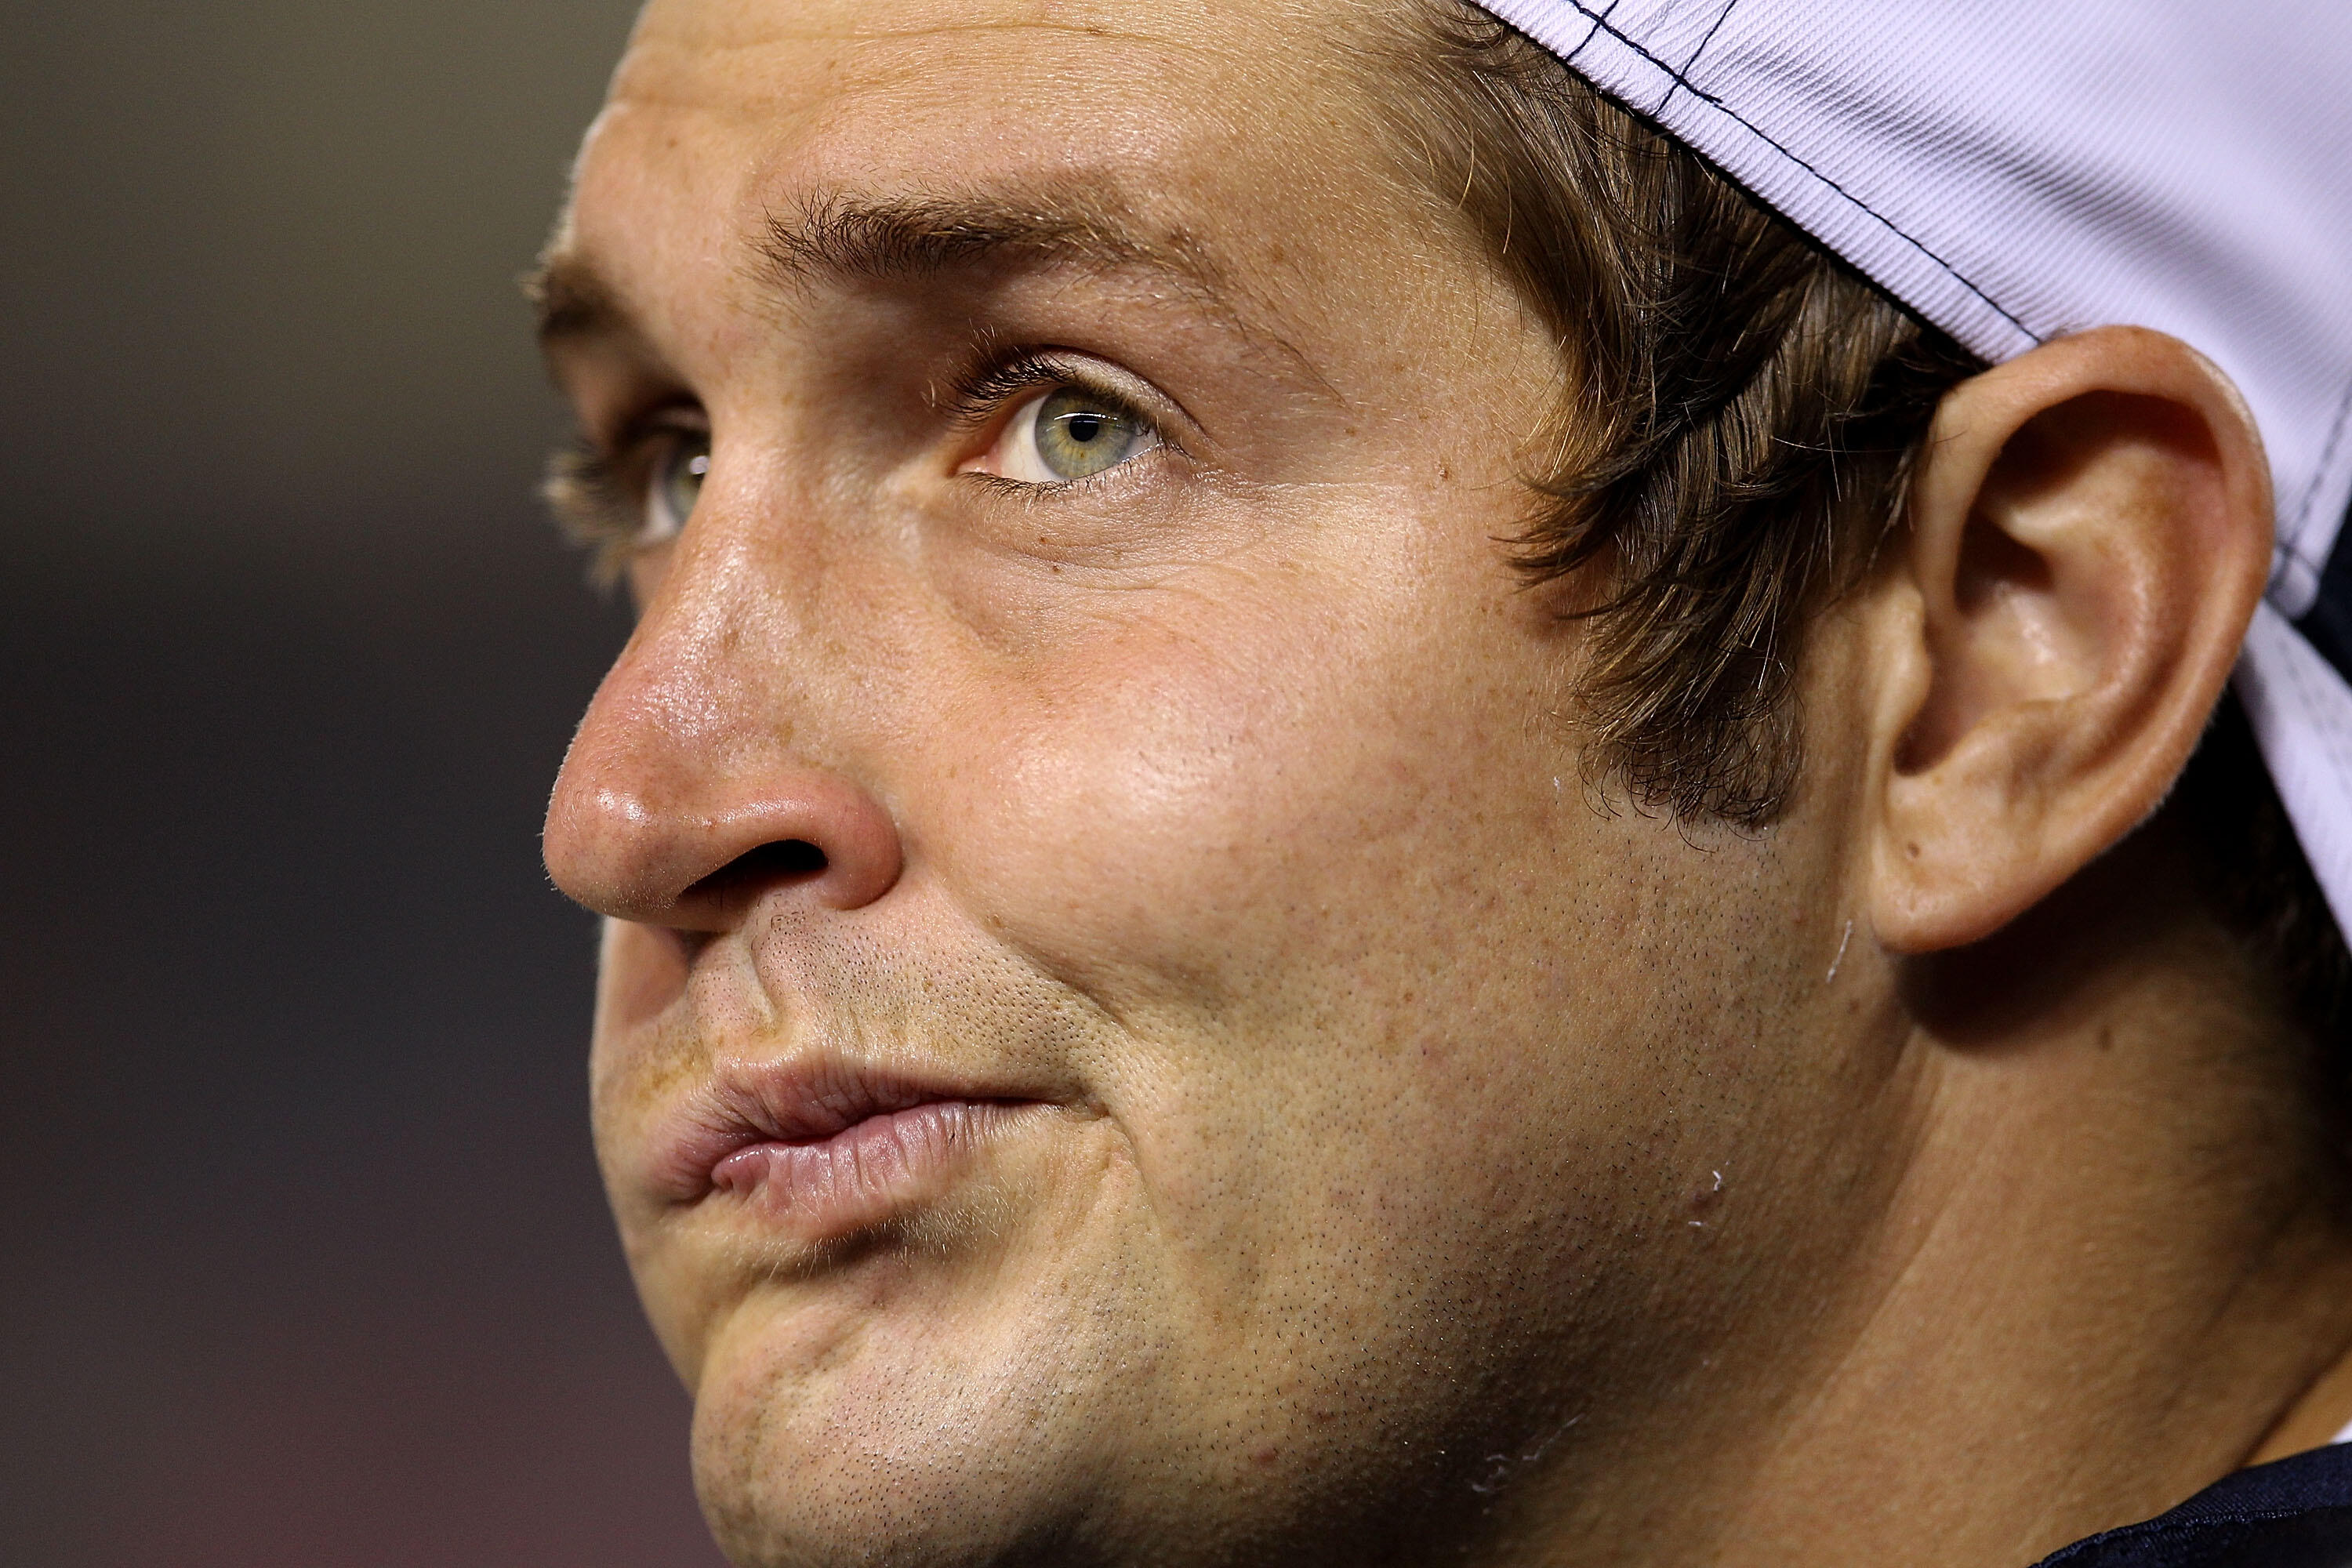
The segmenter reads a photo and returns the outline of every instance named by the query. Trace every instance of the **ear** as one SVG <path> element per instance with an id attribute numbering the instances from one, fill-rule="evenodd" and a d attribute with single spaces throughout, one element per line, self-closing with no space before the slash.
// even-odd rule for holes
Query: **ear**
<path id="1" fill-rule="evenodd" d="M 1941 405 L 1912 482 L 1910 550 L 1872 625 L 1878 670 L 1870 905 L 1879 940 L 1895 952 L 1922 953 L 1981 940 L 2044 897 L 2154 811 L 2186 761 L 2230 673 L 2270 566 L 2272 511 L 2267 465 L 2249 412 L 2221 373 L 2179 341 L 2144 329 L 2105 328 L 2053 342 L 1957 386 Z"/>

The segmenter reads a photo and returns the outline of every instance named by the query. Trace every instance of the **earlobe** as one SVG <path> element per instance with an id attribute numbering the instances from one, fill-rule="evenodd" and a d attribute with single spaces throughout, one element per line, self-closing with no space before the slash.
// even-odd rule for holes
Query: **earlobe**
<path id="1" fill-rule="evenodd" d="M 2041 900 L 2154 811 L 2189 755 L 2228 677 L 2265 580 L 2272 544 L 2268 470 L 2250 416 L 2224 376 L 2179 341 L 2140 329 L 2108 328 L 2054 342 L 1956 387 L 1941 407 L 1912 486 L 1908 559 L 1875 626 L 1882 675 L 1870 898 L 1879 939 L 1895 952 L 1927 952 L 1981 940 Z"/>

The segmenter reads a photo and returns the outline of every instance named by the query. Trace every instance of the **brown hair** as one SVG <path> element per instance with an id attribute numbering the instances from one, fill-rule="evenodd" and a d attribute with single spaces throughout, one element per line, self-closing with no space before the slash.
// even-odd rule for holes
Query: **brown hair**
<path id="1" fill-rule="evenodd" d="M 1944 393 L 1984 366 L 1685 148 L 1582 82 L 1549 52 L 1465 0 L 1416 0 L 1393 47 L 1374 49 L 1398 144 L 1417 176 L 1461 214 L 1562 346 L 1568 389 L 1548 431 L 1531 522 L 1515 543 L 1519 568 L 1539 584 L 1598 565 L 1598 600 L 1569 612 L 1588 621 L 1588 666 L 1574 700 L 1598 765 L 1642 807 L 1762 830 L 1786 811 L 1802 768 L 1794 677 L 1806 622 L 1859 579 L 1901 520 L 1912 460 Z M 2204 899 L 2278 983 L 2277 1002 L 2319 1043 L 2345 1039 L 2352 963 L 2232 699 L 2226 699 L 2168 808 L 2199 850 Z"/>

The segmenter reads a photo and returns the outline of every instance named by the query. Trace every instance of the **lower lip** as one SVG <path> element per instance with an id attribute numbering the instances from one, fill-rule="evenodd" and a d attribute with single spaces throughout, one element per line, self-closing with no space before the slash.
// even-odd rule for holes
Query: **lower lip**
<path id="1" fill-rule="evenodd" d="M 876 1225 L 940 1190 L 1022 1107 L 1003 1102 L 948 1100 L 871 1116 L 825 1139 L 802 1142 L 761 1142 L 738 1150 L 718 1162 L 709 1177 L 714 1193 L 732 1194 L 762 1217 L 808 1240 L 833 1237 Z"/>

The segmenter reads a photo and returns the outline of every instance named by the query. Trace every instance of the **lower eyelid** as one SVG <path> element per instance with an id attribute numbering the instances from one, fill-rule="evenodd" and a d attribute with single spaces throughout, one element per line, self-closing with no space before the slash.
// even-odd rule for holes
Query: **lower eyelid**
<path id="1" fill-rule="evenodd" d="M 1047 482 L 1025 481 L 979 471 L 969 475 L 1011 500 L 1041 506 L 1052 504 L 1056 498 L 1077 498 L 1095 494 L 1108 502 L 1123 488 L 1149 485 L 1160 476 L 1154 473 L 1168 454 L 1178 450 L 1173 445 L 1153 437 L 1150 444 L 1113 465 L 1090 475 Z"/>

